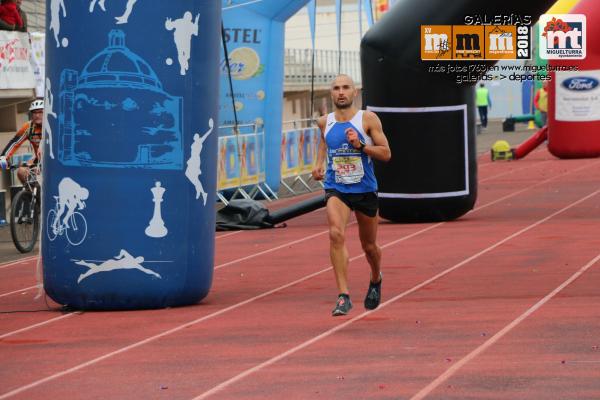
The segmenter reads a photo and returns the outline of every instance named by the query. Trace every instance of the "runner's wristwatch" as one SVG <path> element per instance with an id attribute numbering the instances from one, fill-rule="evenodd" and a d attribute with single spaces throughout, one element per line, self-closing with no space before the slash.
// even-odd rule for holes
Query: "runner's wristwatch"
<path id="1" fill-rule="evenodd" d="M 366 143 L 364 141 L 360 140 L 359 141 L 360 145 L 359 150 L 362 151 L 363 151 L 366 146 Z"/>

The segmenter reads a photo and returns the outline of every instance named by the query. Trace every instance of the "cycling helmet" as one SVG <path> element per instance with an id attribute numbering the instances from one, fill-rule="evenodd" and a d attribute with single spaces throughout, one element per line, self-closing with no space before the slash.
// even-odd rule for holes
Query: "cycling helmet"
<path id="1" fill-rule="evenodd" d="M 29 108 L 29 111 L 39 110 L 42 109 L 43 111 L 44 107 L 44 100 L 40 99 L 37 99 L 32 102 Z"/>

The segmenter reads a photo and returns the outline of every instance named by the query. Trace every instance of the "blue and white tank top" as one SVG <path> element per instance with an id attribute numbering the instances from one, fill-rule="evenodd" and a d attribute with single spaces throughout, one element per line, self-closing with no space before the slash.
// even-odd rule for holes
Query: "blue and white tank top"
<path id="1" fill-rule="evenodd" d="M 360 140 L 369 145 L 373 144 L 371 137 L 366 134 L 363 127 L 363 111 L 359 110 L 349 122 L 337 122 L 334 113 L 328 114 L 324 133 L 327 149 L 327 168 L 324 181 L 324 189 L 333 189 L 345 193 L 364 193 L 377 191 L 377 183 L 374 172 L 372 159 L 362 151 L 354 148 L 346 138 L 345 129 L 352 128 L 358 133 Z"/>

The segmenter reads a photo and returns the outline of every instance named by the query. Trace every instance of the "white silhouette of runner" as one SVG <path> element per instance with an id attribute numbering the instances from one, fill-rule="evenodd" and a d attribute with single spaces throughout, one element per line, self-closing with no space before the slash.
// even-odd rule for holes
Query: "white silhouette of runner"
<path id="1" fill-rule="evenodd" d="M 57 116 L 53 111 L 53 96 L 51 90 L 51 82 L 49 78 L 46 78 L 45 86 L 44 115 L 43 126 L 44 136 L 47 144 L 49 145 L 49 154 L 52 159 L 54 159 L 53 149 L 52 132 L 49 122 L 48 117 L 51 114 L 56 120 Z"/>
<path id="2" fill-rule="evenodd" d="M 182 18 L 172 21 L 171 18 L 166 18 L 165 27 L 168 31 L 174 30 L 174 39 L 178 54 L 178 59 L 180 66 L 180 74 L 184 76 L 189 68 L 188 62 L 191 54 L 191 35 L 198 36 L 198 27 L 199 13 L 192 23 L 192 13 L 187 10 Z"/>
<path id="3" fill-rule="evenodd" d="M 89 268 L 89 270 L 80 275 L 77 282 L 79 283 L 84 279 L 94 274 L 102 272 L 106 272 L 121 269 L 136 269 L 150 275 L 155 276 L 161 280 L 161 276 L 157 273 L 140 265 L 144 262 L 144 257 L 140 256 L 134 258 L 131 254 L 129 254 L 126 250 L 122 249 L 119 254 L 119 255 L 111 259 L 105 261 L 100 264 L 95 264 L 82 260 L 75 262 L 75 264 L 84 266 Z"/>
<path id="4" fill-rule="evenodd" d="M 199 177 L 201 174 L 201 153 L 204 142 L 212 131 L 214 124 L 212 117 L 208 122 L 209 129 L 201 138 L 198 133 L 194 134 L 194 141 L 191 146 L 191 155 L 187 162 L 187 169 L 186 167 L 185 175 L 195 187 L 196 191 L 196 200 L 202 195 L 204 205 L 206 205 L 207 199 L 207 194 L 204 190 Z"/>
<path id="5" fill-rule="evenodd" d="M 92 0 L 89 7 L 89 12 L 92 13 L 96 4 L 97 3 L 102 10 L 102 11 L 106 11 L 105 6 L 105 0 Z"/>
<path id="6" fill-rule="evenodd" d="M 62 6 L 63 14 L 63 18 L 66 18 L 66 9 L 64 4 L 64 0 L 50 0 L 50 14 L 51 18 L 50 23 L 50 30 L 53 30 L 55 39 L 58 47 L 60 47 L 59 35 L 60 31 L 60 9 Z"/>
<path id="7" fill-rule="evenodd" d="M 126 9 L 123 15 L 119 17 L 115 17 L 116 21 L 117 21 L 116 24 L 124 24 L 128 23 L 128 19 L 137 0 L 128 0 L 126 5 Z"/>
<path id="8" fill-rule="evenodd" d="M 66 207 L 67 211 L 62 222 L 65 228 L 69 227 L 68 223 L 69 219 L 77 209 L 82 210 L 86 207 L 84 201 L 89 197 L 89 191 L 81 186 L 69 177 L 65 177 L 60 181 L 58 188 L 59 195 L 58 198 L 58 211 L 52 228 L 57 232 L 60 218 Z"/>

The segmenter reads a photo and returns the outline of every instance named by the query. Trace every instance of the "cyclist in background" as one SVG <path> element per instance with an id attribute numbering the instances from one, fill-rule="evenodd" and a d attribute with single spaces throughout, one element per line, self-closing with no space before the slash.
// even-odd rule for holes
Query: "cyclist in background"
<path id="1" fill-rule="evenodd" d="M 18 168 L 17 173 L 18 178 L 24 186 L 29 175 L 30 167 L 37 165 L 41 159 L 40 150 L 40 144 L 42 140 L 42 125 L 44 109 L 44 101 L 40 99 L 32 101 L 29 109 L 30 115 L 30 121 L 26 122 L 17 132 L 13 138 L 7 144 L 0 155 L 0 168 L 6 169 L 10 166 L 8 161 L 25 141 L 29 141 L 33 149 L 34 157 L 26 162 L 26 164 Z"/>

